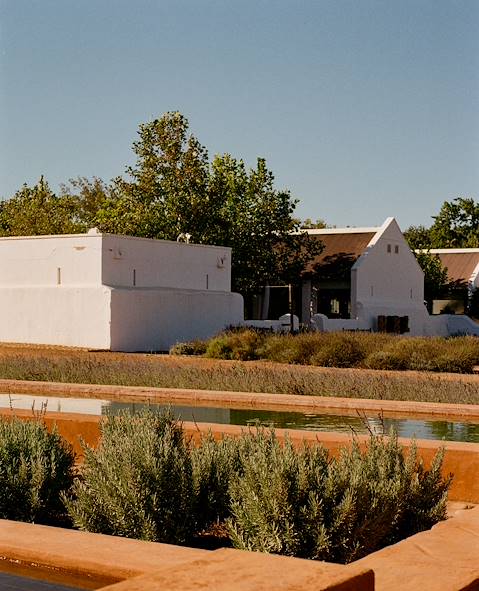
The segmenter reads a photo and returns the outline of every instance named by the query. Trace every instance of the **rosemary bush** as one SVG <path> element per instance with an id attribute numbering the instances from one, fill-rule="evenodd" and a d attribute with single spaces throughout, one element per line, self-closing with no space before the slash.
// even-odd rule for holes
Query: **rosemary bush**
<path id="1" fill-rule="evenodd" d="M 327 452 L 319 446 L 305 447 L 296 451 L 290 442 L 280 445 L 272 432 L 257 434 L 254 447 L 241 454 L 242 472 L 231 483 L 231 516 L 228 521 L 228 529 L 235 548 L 276 553 L 306 558 L 348 563 L 417 532 L 428 528 L 445 517 L 447 492 L 451 480 L 441 478 L 442 452 L 437 455 L 430 469 L 426 471 L 418 459 L 414 446 L 405 458 L 395 435 L 385 438 L 371 436 L 367 450 L 362 453 L 356 441 L 350 449 L 344 448 L 338 460 L 329 458 Z"/>
<path id="2" fill-rule="evenodd" d="M 195 511 L 197 530 L 202 531 L 215 522 L 222 522 L 230 515 L 230 497 L 229 490 L 230 482 L 239 469 L 238 460 L 238 440 L 231 438 L 224 438 L 219 441 L 215 441 L 211 434 L 203 438 L 198 447 L 192 449 L 191 454 L 193 469 L 193 476 L 195 492 Z"/>
<path id="3" fill-rule="evenodd" d="M 192 469 L 190 452 L 184 440 L 181 428 L 168 413 L 143 412 L 135 415 L 110 416 L 101 423 L 101 441 L 97 449 L 85 447 L 85 458 L 81 479 L 76 482 L 73 489 L 73 497 L 64 499 L 75 527 L 85 530 L 146 540 L 180 544 L 185 543 L 191 538 L 194 530 L 194 498 Z"/>
<path id="4" fill-rule="evenodd" d="M 73 481 L 74 454 L 70 446 L 54 430 L 51 434 L 40 419 L 24 421 L 14 417 L 12 418 L 0 418 L 0 518 L 48 524 L 56 524 L 63 521 L 65 511 L 61 498 L 61 493 L 69 489 Z"/>

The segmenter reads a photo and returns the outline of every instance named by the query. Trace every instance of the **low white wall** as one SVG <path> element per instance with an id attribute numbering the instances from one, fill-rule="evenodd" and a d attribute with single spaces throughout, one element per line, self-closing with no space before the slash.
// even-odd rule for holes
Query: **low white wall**
<path id="1" fill-rule="evenodd" d="M 209 338 L 229 325 L 239 325 L 243 319 L 243 299 L 239 294 L 233 293 L 191 290 L 155 289 L 131 289 L 113 288 L 111 295 L 111 349 L 119 351 L 166 351 L 173 345 L 178 342 Z"/>
<path id="2" fill-rule="evenodd" d="M 372 329 L 372 326 L 367 322 L 357 319 L 331 319 L 323 314 L 314 314 L 311 319 L 311 326 L 312 328 L 321 332 L 355 331 Z"/>
<path id="3" fill-rule="evenodd" d="M 449 335 L 470 335 L 479 336 L 479 324 L 473 321 L 472 319 L 465 315 L 447 315 L 447 327 Z"/>
<path id="4" fill-rule="evenodd" d="M 286 314 L 275 320 L 244 320 L 241 324 L 246 328 L 250 327 L 253 328 L 269 330 L 279 333 L 286 333 L 291 331 L 291 319 L 290 314 Z M 295 315 L 293 315 L 293 330 L 295 331 L 299 330 L 299 318 Z"/>
<path id="5" fill-rule="evenodd" d="M 48 287 L 38 286 L 36 287 L 0 288 L 0 341 L 22 343 L 59 345 L 100 349 L 110 349 L 110 290 L 105 287 L 72 287 L 62 286 Z"/>

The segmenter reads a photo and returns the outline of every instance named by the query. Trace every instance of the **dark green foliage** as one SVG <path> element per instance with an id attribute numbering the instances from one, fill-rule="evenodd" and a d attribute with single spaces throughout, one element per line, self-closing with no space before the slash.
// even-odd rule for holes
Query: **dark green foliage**
<path id="1" fill-rule="evenodd" d="M 479 248 L 479 203 L 472 198 L 464 197 L 459 197 L 449 202 L 445 201 L 441 207 L 439 214 L 437 216 L 433 216 L 434 222 L 429 231 L 431 238 L 431 243 L 434 248 Z"/>
<path id="2" fill-rule="evenodd" d="M 10 418 L 0 418 L 0 518 L 48 524 L 55 524 L 63 521 L 64 508 L 60 495 L 71 487 L 73 480 L 74 455 L 72 449 L 56 432 L 49 433 L 43 422 L 39 419 L 24 421 L 14 417 Z"/>
<path id="3" fill-rule="evenodd" d="M 479 248 L 479 203 L 472 198 L 464 197 L 459 197 L 449 201 L 444 201 L 438 214 L 432 217 L 434 221 L 430 228 L 422 226 L 412 226 L 404 232 L 405 237 L 412 249 L 449 248 Z"/>
<path id="4" fill-rule="evenodd" d="M 77 204 L 76 198 L 70 195 L 58 196 L 53 193 L 43 175 L 34 186 L 30 187 L 25 184 L 9 201 L 0 201 L 0 236 L 11 236 L 51 234 L 67 234 L 82 231 L 83 229 L 76 216 Z"/>
<path id="5" fill-rule="evenodd" d="M 288 441 L 282 447 L 272 433 L 260 433 L 256 438 L 254 446 L 241 455 L 242 473 L 231 484 L 232 516 L 227 523 L 234 546 L 241 549 L 270 552 L 301 557 L 347 563 L 414 533 L 428 528 L 446 516 L 446 497 L 450 479 L 443 480 L 439 473 L 443 454 L 437 455 L 430 471 L 425 470 L 418 460 L 414 446 L 405 459 L 395 436 L 387 438 L 371 437 L 367 451 L 362 453 L 355 442 L 351 449 L 344 449 L 337 460 L 328 458 L 327 452 L 317 446 L 296 451 Z"/>
<path id="6" fill-rule="evenodd" d="M 417 249 L 428 249 L 432 247 L 431 242 L 430 230 L 422 225 L 417 226 L 411 226 L 404 231 L 404 236 L 408 243 L 410 247 L 413 251 Z"/>
<path id="7" fill-rule="evenodd" d="M 182 431 L 170 415 L 145 412 L 134 416 L 122 415 L 109 417 L 101 423 L 101 442 L 97 449 L 85 448 L 85 459 L 81 478 L 74 486 L 74 497 L 66 501 L 67 507 L 75 526 L 85 530 L 147 540 L 181 544 L 187 542 L 193 534 L 194 526 L 193 480 L 190 453 L 183 437 Z"/>
<path id="8" fill-rule="evenodd" d="M 258 158 L 254 168 L 248 169 L 243 162 L 228 154 L 218 155 L 210 162 L 207 150 L 189 130 L 188 120 L 179 112 L 167 112 L 161 118 L 139 125 L 137 141 L 132 144 L 136 159 L 134 165 L 126 168 L 126 177 L 117 176 L 109 185 L 98 178 L 79 177 L 62 186 L 60 195 L 54 195 L 43 178 L 32 188 L 25 185 L 8 201 L 0 202 L 0 235 L 22 235 L 82 232 L 94 226 L 105 232 L 171 240 L 176 240 L 179 235 L 189 234 L 193 243 L 200 244 L 213 244 L 233 247 L 232 274 L 233 290 L 243 293 L 256 293 L 266 284 L 287 283 L 297 279 L 307 263 L 322 250 L 322 245 L 300 229 L 300 222 L 292 216 L 298 203 L 287 190 L 275 189 L 274 177 L 263 158 Z"/>
<path id="9" fill-rule="evenodd" d="M 442 266 L 441 260 L 437 254 L 432 254 L 426 250 L 414 253 L 417 260 L 424 274 L 424 297 L 427 302 L 428 311 L 432 314 L 432 303 L 434 299 L 444 297 L 447 292 L 448 286 L 448 270 Z"/>

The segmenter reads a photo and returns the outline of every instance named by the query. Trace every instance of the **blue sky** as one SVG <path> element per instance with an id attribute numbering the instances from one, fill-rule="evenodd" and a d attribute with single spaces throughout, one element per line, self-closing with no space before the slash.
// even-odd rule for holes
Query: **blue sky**
<path id="1" fill-rule="evenodd" d="M 479 2 L 475 0 L 289 0 L 156 0 L 0 0 L 0 195 L 7 198 L 25 182 L 32 184 L 43 173 L 54 189 L 73 176 L 98 176 L 107 180 L 121 173 L 133 159 L 131 148 L 139 124 L 170 110 L 179 110 L 190 120 L 190 128 L 211 154 L 228 152 L 252 165 L 257 156 L 265 157 L 276 178 L 277 188 L 288 188 L 300 202 L 297 212 L 300 217 L 323 218 L 335 225 L 376 225 L 392 214 L 404 228 L 411 224 L 429 224 L 443 202 L 458 196 L 479 197 Z"/>

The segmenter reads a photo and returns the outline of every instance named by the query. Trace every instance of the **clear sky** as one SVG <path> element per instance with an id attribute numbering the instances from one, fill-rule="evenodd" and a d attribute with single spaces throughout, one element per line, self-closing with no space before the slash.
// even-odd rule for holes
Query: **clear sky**
<path id="1" fill-rule="evenodd" d="M 25 182 L 33 184 L 43 173 L 54 189 L 73 176 L 98 176 L 107 180 L 121 173 L 133 160 L 131 149 L 139 124 L 170 110 L 179 110 L 190 120 L 190 128 L 211 154 L 228 152 L 252 165 L 257 156 L 265 157 L 276 178 L 277 188 L 288 188 L 300 202 L 297 212 L 300 217 L 322 218 L 335 225 L 376 225 L 392 214 L 404 228 L 411 224 L 430 223 L 443 201 L 462 195 L 479 199 L 479 0 L 14 0 L 0 0 L 0 196 L 9 197 Z"/>

